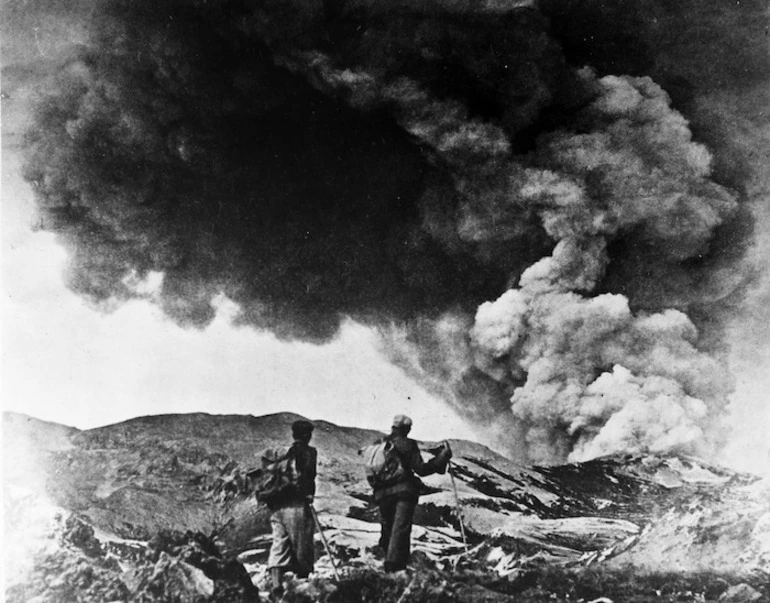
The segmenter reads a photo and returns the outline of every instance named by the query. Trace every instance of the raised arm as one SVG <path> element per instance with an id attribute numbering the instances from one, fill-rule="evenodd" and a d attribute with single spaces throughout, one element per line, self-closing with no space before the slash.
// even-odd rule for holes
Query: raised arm
<path id="1" fill-rule="evenodd" d="M 409 456 L 410 465 L 414 473 L 420 476 L 425 476 L 437 473 L 442 470 L 442 460 L 438 457 L 434 457 L 424 462 L 422 455 L 416 442 L 409 440 L 410 447 Z"/>

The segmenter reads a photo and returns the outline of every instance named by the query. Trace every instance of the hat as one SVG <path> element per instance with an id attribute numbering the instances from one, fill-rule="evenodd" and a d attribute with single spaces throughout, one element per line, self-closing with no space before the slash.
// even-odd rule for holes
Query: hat
<path id="1" fill-rule="evenodd" d="M 400 414 L 393 417 L 392 427 L 405 428 L 409 429 L 412 425 L 412 419 L 406 415 Z"/>
<path id="2" fill-rule="evenodd" d="M 310 422 L 305 420 L 298 420 L 292 423 L 292 433 L 294 437 L 306 437 L 311 435 L 314 429 L 314 425 Z"/>

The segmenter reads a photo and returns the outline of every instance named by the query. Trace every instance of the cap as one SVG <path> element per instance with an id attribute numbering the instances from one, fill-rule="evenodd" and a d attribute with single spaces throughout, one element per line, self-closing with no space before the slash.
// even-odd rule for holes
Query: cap
<path id="1" fill-rule="evenodd" d="M 412 424 L 412 419 L 406 415 L 400 414 L 393 418 L 392 426 L 402 428 L 411 428 Z"/>
<path id="2" fill-rule="evenodd" d="M 307 436 L 311 435 L 314 429 L 314 425 L 310 422 L 305 420 L 298 420 L 292 423 L 292 432 L 293 436 L 298 437 Z"/>

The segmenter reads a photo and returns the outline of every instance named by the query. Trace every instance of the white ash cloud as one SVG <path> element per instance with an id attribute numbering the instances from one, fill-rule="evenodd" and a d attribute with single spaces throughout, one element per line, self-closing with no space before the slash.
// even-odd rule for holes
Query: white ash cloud
<path id="1" fill-rule="evenodd" d="M 505 366 L 511 375 L 527 375 L 524 384 L 516 388 L 511 399 L 513 413 L 527 428 L 527 437 L 533 456 L 540 462 L 553 462 L 568 454 L 570 459 L 583 460 L 594 453 L 607 453 L 648 448 L 658 450 L 664 441 L 669 447 L 701 452 L 711 450 L 714 424 L 723 413 L 731 381 L 723 365 L 696 348 L 697 330 L 684 314 L 674 309 L 655 314 L 634 316 L 624 296 L 605 294 L 589 298 L 572 292 L 530 292 L 526 287 L 507 292 L 498 300 L 480 306 L 472 332 L 474 344 L 493 366 Z M 655 418 L 664 398 L 676 411 L 686 429 L 675 429 L 677 424 Z M 647 412 L 638 408 L 648 402 L 653 405 Z"/>

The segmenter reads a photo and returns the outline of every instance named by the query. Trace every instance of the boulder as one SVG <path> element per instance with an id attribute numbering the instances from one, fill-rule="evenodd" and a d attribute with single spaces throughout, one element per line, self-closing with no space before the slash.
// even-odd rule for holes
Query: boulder
<path id="1" fill-rule="evenodd" d="M 749 603 L 760 600 L 762 598 L 762 594 L 748 584 L 742 583 L 730 587 L 721 595 L 718 601 L 721 603 Z"/>

